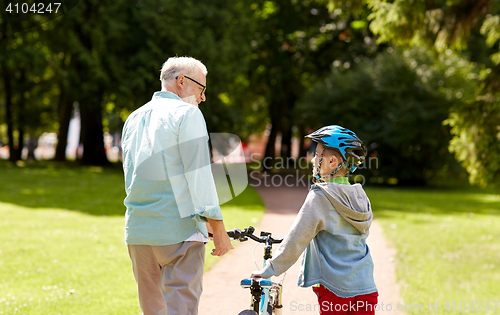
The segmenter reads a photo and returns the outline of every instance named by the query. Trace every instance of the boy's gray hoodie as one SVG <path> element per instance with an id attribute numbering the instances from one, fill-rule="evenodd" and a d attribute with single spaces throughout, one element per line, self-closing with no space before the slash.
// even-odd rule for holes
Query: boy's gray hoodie
<path id="1" fill-rule="evenodd" d="M 307 287 L 320 283 L 340 297 L 349 297 L 376 292 L 377 291 L 373 278 L 373 264 L 366 241 L 373 217 L 369 200 L 360 184 L 351 185 L 332 183 L 318 183 L 312 186 L 289 232 L 275 252 L 274 256 L 263 270 L 263 277 L 277 276 L 286 271 L 299 257 L 304 252 L 298 282 L 298 286 Z"/>

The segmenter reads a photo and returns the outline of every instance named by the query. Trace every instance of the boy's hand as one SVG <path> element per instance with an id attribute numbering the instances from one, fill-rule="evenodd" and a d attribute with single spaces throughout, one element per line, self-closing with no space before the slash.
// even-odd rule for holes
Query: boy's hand
<path id="1" fill-rule="evenodd" d="M 250 278 L 257 279 L 262 278 L 262 274 L 261 271 L 255 271 L 251 274 Z"/>

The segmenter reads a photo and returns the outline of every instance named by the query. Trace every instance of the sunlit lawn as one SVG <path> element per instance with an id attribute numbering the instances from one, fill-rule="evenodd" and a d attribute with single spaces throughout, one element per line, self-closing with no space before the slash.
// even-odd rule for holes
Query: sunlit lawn
<path id="1" fill-rule="evenodd" d="M 498 314 L 500 310 L 500 241 L 500 194 L 491 192 L 485 192 L 478 189 L 412 189 L 368 188 L 367 191 L 373 206 L 376 219 L 382 223 L 385 234 L 398 250 L 397 259 L 397 275 L 402 283 L 402 293 L 408 314 L 455 314 L 463 311 L 479 314 Z M 434 304 L 438 303 L 438 311 L 429 311 L 429 303 Z"/>
<path id="2" fill-rule="evenodd" d="M 0 314 L 140 314 L 135 285 L 126 248 L 123 241 L 124 207 L 123 176 L 119 167 L 108 169 L 46 166 L 12 167 L 0 163 Z M 499 305 L 493 313 L 500 289 L 500 194 L 473 189 L 412 189 L 367 187 L 367 191 L 372 203 L 376 219 L 382 224 L 386 236 L 397 248 L 397 275 L 402 284 L 402 294 L 405 305 L 411 307 L 407 314 L 455 314 L 465 310 L 470 313 L 482 310 L 480 314 L 494 314 L 500 311 Z M 250 186 L 244 193 L 223 207 L 227 229 L 256 224 L 263 214 L 264 206 L 255 191 Z M 207 255 L 206 269 L 217 260 Z M 429 303 L 438 305 L 438 312 L 429 312 Z"/>
<path id="3" fill-rule="evenodd" d="M 105 169 L 99 168 L 59 167 L 47 165 L 43 167 L 8 167 L 6 163 L 0 166 L 0 314 L 140 314 L 137 299 L 136 288 L 124 239 L 123 229 L 125 209 L 123 205 L 124 192 L 123 177 L 120 167 Z M 223 207 L 227 229 L 255 224 L 261 217 L 265 206 L 252 188 L 248 188 L 244 193 Z M 207 254 L 206 269 L 215 262 L 214 258 Z M 212 250 L 207 245 L 207 252 Z"/>

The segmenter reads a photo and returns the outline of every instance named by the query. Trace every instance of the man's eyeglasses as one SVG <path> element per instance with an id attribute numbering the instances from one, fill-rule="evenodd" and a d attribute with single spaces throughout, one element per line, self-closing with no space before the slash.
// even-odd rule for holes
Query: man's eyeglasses
<path id="1" fill-rule="evenodd" d="M 203 88 L 201 92 L 201 94 L 204 94 L 206 91 L 206 86 L 191 78 L 185 75 L 183 76 L 197 84 Z M 178 77 L 177 75 L 176 80 Z"/>

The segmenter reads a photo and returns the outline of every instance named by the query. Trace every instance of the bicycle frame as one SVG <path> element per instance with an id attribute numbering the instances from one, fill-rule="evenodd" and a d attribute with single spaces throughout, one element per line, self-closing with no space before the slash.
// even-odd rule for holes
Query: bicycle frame
<path id="1" fill-rule="evenodd" d="M 282 284 L 274 283 L 270 280 L 266 279 L 256 279 L 248 278 L 242 280 L 240 284 L 244 288 L 250 288 L 252 299 L 252 308 L 255 313 L 253 314 L 266 315 L 274 313 L 276 315 L 281 315 L 282 311 L 281 298 Z M 272 258 L 272 244 L 281 243 L 283 239 L 273 239 L 270 232 L 261 232 L 261 238 L 253 235 L 255 229 L 250 226 L 249 228 L 245 228 L 243 231 L 236 229 L 227 232 L 230 237 L 236 240 L 243 241 L 247 241 L 249 238 L 259 243 L 265 243 L 265 249 L 263 267 L 265 267 L 268 259 Z M 249 314 L 250 310 L 247 310 L 240 313 L 240 315 Z"/>

